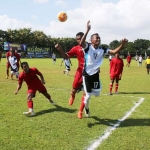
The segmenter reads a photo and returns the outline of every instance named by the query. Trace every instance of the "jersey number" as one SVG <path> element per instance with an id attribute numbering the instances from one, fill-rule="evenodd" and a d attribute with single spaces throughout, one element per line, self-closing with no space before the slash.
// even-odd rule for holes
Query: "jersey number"
<path id="1" fill-rule="evenodd" d="M 98 86 L 98 82 L 94 82 L 94 88 L 96 89 Z"/>

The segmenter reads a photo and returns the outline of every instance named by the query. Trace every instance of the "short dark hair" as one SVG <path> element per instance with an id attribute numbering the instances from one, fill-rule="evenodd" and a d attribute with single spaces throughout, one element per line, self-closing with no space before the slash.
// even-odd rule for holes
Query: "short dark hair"
<path id="1" fill-rule="evenodd" d="M 78 36 L 83 36 L 85 34 L 83 32 L 79 32 L 75 35 Z"/>
<path id="2" fill-rule="evenodd" d="M 25 65 L 29 66 L 28 63 L 29 62 L 23 62 L 21 63 L 21 67 L 22 69 L 24 64 Z"/>
<path id="3" fill-rule="evenodd" d="M 98 35 L 99 37 L 99 34 L 97 33 L 95 33 L 91 35 L 91 39 L 94 37 L 92 36 Z"/>

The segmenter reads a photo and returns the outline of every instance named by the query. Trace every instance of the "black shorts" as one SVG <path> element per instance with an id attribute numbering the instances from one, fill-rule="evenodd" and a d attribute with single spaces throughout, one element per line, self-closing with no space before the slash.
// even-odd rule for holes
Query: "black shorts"
<path id="1" fill-rule="evenodd" d="M 150 69 L 150 64 L 147 64 L 147 69 Z"/>
<path id="2" fill-rule="evenodd" d="M 84 90 L 89 93 L 91 93 L 93 89 L 94 90 L 100 90 L 100 83 L 99 76 L 99 72 L 96 73 L 96 74 L 89 76 L 90 75 L 83 76 L 83 80 Z"/>

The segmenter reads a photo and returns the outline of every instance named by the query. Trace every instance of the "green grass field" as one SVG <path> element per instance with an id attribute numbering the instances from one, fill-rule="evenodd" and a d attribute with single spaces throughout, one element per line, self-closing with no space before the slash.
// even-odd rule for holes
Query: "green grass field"
<path id="1" fill-rule="evenodd" d="M 23 112 L 28 110 L 26 103 L 26 94 L 27 88 L 25 82 L 22 87 L 22 88 L 17 95 L 13 95 L 17 85 L 17 80 L 5 79 L 5 68 L 6 60 L 3 58 L 0 64 L 0 150 L 83 150 L 88 149 L 92 142 L 101 136 L 110 128 L 117 123 L 118 119 L 120 119 L 136 105 L 141 98 L 144 98 L 144 100 L 127 119 L 121 122 L 120 126 L 115 129 L 108 138 L 101 143 L 97 149 L 100 150 L 149 150 L 150 148 L 149 140 L 150 136 L 150 88 L 150 75 L 147 74 L 144 62 L 142 67 L 139 68 L 136 61 L 132 60 L 131 65 L 128 69 L 125 65 L 122 79 L 119 85 L 119 94 L 110 96 L 108 95 L 109 91 L 109 63 L 108 59 L 105 59 L 101 67 L 101 72 L 100 77 L 102 84 L 102 89 L 100 97 L 92 97 L 90 101 L 90 111 L 91 117 L 86 119 L 85 115 L 82 119 L 77 119 L 77 113 L 80 105 L 80 101 L 82 93 L 81 92 L 77 94 L 73 105 L 69 106 L 68 101 L 72 87 L 72 83 L 77 66 L 77 60 L 72 58 L 72 65 L 69 77 L 63 74 L 64 66 L 60 67 L 61 59 L 57 59 L 56 65 L 52 65 L 52 59 L 22 59 L 22 62 L 27 61 L 31 67 L 36 67 L 42 72 L 45 78 L 47 90 L 51 94 L 52 98 L 57 104 L 58 108 L 50 104 L 42 94 L 37 93 L 35 98 L 33 99 L 34 103 L 34 110 L 36 114 L 34 117 L 27 117 L 22 114 Z M 126 64 L 126 60 L 124 60 L 124 64 Z"/>

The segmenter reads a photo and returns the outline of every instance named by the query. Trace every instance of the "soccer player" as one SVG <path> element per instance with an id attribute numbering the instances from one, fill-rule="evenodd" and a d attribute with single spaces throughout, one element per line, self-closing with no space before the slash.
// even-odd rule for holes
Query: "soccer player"
<path id="1" fill-rule="evenodd" d="M 62 59 L 60 66 L 62 66 L 63 61 L 66 69 L 66 70 L 63 71 L 64 75 L 66 72 L 67 77 L 69 74 L 70 68 L 70 64 L 72 66 L 71 60 L 69 59 Z"/>
<path id="2" fill-rule="evenodd" d="M 111 60 L 110 65 L 110 81 L 111 79 L 110 86 L 110 95 L 112 95 L 112 90 L 114 82 L 114 81 L 116 82 L 115 87 L 115 93 L 117 94 L 118 92 L 119 80 L 121 80 L 123 69 L 124 65 L 123 60 L 119 57 L 119 53 L 116 53 L 114 58 Z"/>
<path id="3" fill-rule="evenodd" d="M 48 94 L 47 90 L 43 84 L 45 84 L 45 81 L 43 76 L 41 72 L 36 68 L 29 68 L 29 66 L 27 62 L 22 62 L 21 65 L 21 69 L 22 67 L 23 71 L 19 76 L 17 90 L 16 88 L 15 94 L 17 94 L 20 89 L 21 89 L 23 81 L 25 81 L 28 87 L 27 96 L 27 101 L 28 111 L 23 113 L 24 114 L 30 116 L 34 115 L 33 104 L 32 98 L 34 98 L 36 93 L 36 91 L 38 91 L 44 95 L 49 101 L 51 103 L 54 105 L 55 105 L 52 99 L 51 98 L 50 94 Z M 38 77 L 39 75 L 40 79 Z"/>
<path id="4" fill-rule="evenodd" d="M 15 50 L 15 57 L 17 58 L 17 62 L 18 72 L 19 70 L 21 62 L 20 55 L 19 53 L 18 55 L 18 50 Z"/>
<path id="5" fill-rule="evenodd" d="M 129 67 L 131 62 L 131 58 L 132 59 L 129 53 L 126 59 L 127 59 L 127 62 L 126 67 Z"/>
<path id="6" fill-rule="evenodd" d="M 11 71 L 11 78 L 13 81 L 13 75 L 16 75 L 17 80 L 19 75 L 17 64 L 17 59 L 15 55 L 14 56 L 14 51 L 10 51 L 10 56 L 8 57 L 8 61 L 10 65 Z"/>
<path id="7" fill-rule="evenodd" d="M 10 57 L 10 52 L 13 51 L 12 47 L 10 47 L 10 49 L 6 54 L 6 62 L 7 60 L 6 65 L 6 78 L 7 80 L 9 76 L 9 72 L 10 64 L 8 60 L 9 55 Z"/>
<path id="8" fill-rule="evenodd" d="M 55 66 L 56 61 L 56 57 L 55 53 L 52 54 L 53 63 Z"/>
<path id="9" fill-rule="evenodd" d="M 82 85 L 82 73 L 84 65 L 84 55 L 83 48 L 79 45 L 81 40 L 81 39 L 84 34 L 83 32 L 78 32 L 76 35 L 76 40 L 78 44 L 77 46 L 75 46 L 70 50 L 66 53 L 64 53 L 64 52 L 59 44 L 57 44 L 56 43 L 55 48 L 57 48 L 64 59 L 69 59 L 71 57 L 76 56 L 76 57 L 78 60 L 78 67 L 75 74 L 74 81 L 73 80 L 71 95 L 69 99 L 69 105 L 71 106 L 73 104 L 75 97 L 76 93 L 81 89 Z"/>
<path id="10" fill-rule="evenodd" d="M 142 55 L 140 55 L 138 61 L 138 67 L 142 66 L 142 64 L 143 60 Z"/>
<path id="11" fill-rule="evenodd" d="M 149 74 L 150 70 L 150 57 L 149 55 L 145 61 L 145 63 L 147 70 L 147 74 Z"/>
<path id="12" fill-rule="evenodd" d="M 91 35 L 91 44 L 89 44 L 85 43 L 85 40 L 88 33 L 91 28 L 90 23 L 90 21 L 88 21 L 87 24 L 87 30 L 81 40 L 81 45 L 84 49 L 84 53 L 85 64 L 83 72 L 83 85 L 85 94 L 86 95 L 82 96 L 82 100 L 78 114 L 78 118 L 82 118 L 83 109 L 85 108 L 85 112 L 86 116 L 88 116 L 90 115 L 89 106 L 89 101 L 92 95 L 97 96 L 99 96 L 100 92 L 100 86 L 99 71 L 100 73 L 99 68 L 103 61 L 103 56 L 105 53 L 112 54 L 114 55 L 120 51 L 128 41 L 127 39 L 122 39 L 121 42 L 120 46 L 113 50 L 108 49 L 104 49 L 99 46 L 101 42 L 101 41 L 100 37 L 98 33 Z"/>

